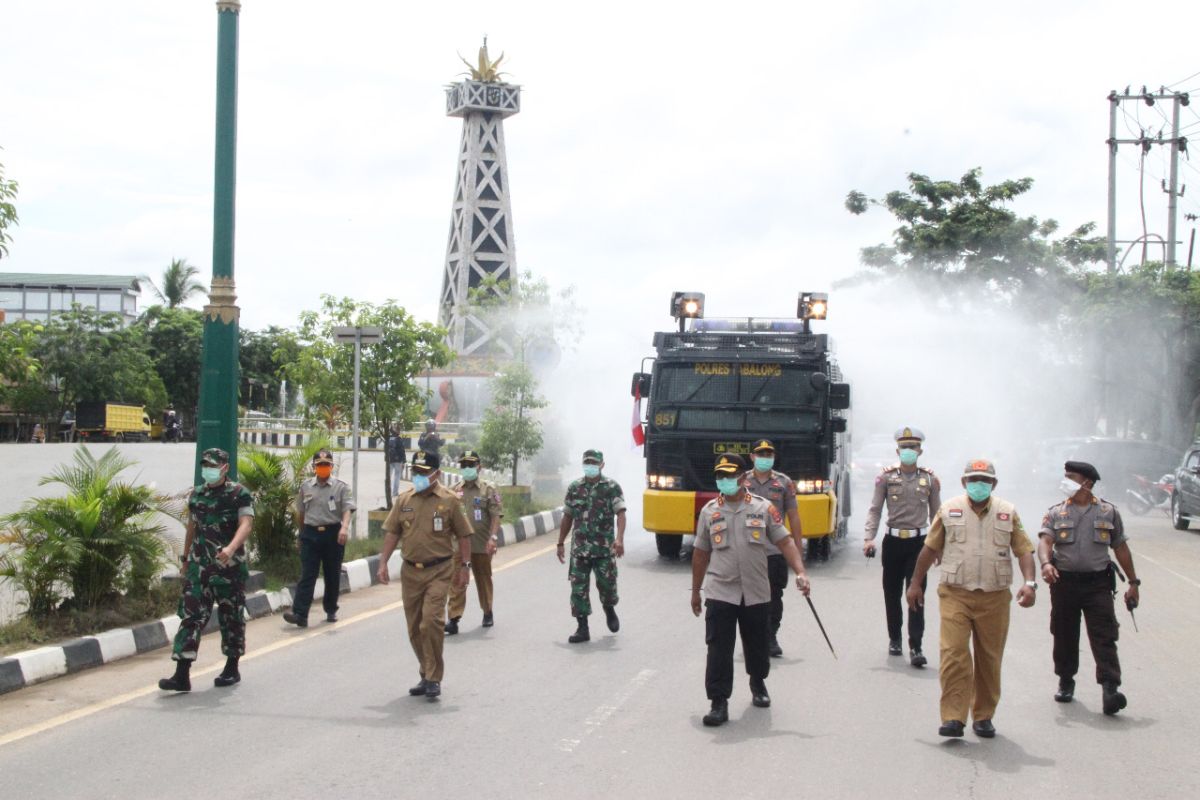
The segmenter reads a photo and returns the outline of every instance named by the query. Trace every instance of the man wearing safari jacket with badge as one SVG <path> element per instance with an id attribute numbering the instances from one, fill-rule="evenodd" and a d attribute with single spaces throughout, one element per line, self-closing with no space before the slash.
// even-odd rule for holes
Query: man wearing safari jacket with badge
<path id="1" fill-rule="evenodd" d="M 969 710 L 973 719 L 973 731 L 983 739 L 996 736 L 992 718 L 1001 695 L 1001 663 L 1008 630 L 1013 576 L 1012 555 L 1017 557 L 1025 582 L 1015 598 L 1021 607 L 1031 607 L 1035 601 L 1036 582 L 1032 544 L 1012 503 L 991 494 L 997 482 L 994 465 L 984 458 L 967 463 L 962 480 L 966 493 L 946 501 L 938 510 L 917 561 L 907 598 L 910 609 L 924 604 L 924 579 L 931 566 L 940 558 L 941 574 L 938 593 L 941 616 L 940 650 L 941 716 L 940 736 L 962 737 Z M 970 644 L 975 643 L 973 663 Z"/>
<path id="2" fill-rule="evenodd" d="M 466 450 L 458 460 L 464 482 L 455 490 L 474 530 L 471 540 L 470 568 L 475 576 L 480 605 L 483 612 L 482 627 L 490 627 L 494 624 L 493 609 L 493 586 L 491 562 L 497 548 L 497 537 L 503 516 L 502 501 L 498 490 L 494 484 L 479 477 L 480 457 L 476 451 Z M 466 608 L 466 587 L 452 586 L 449 601 L 449 618 L 445 627 L 445 634 L 455 635 L 459 632 L 458 624 Z"/>

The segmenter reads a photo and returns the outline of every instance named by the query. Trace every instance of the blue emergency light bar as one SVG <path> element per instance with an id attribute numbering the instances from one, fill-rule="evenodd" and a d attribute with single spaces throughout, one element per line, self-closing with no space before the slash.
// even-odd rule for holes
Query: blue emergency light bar
<path id="1" fill-rule="evenodd" d="M 803 332 L 804 328 L 802 321 L 788 319 L 720 318 L 716 319 L 702 319 L 694 320 L 691 326 L 692 332 L 729 332 L 740 333 L 755 332 L 778 333 L 794 333 Z"/>

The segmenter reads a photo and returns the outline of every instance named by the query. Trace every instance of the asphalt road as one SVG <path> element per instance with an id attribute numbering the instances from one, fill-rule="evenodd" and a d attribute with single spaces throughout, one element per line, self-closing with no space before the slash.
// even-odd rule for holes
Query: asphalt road
<path id="1" fill-rule="evenodd" d="M 273 618 L 250 622 L 242 685 L 219 691 L 210 684 L 221 663 L 215 636 L 204 639 L 191 695 L 163 695 L 153 683 L 171 670 L 165 653 L 151 654 L 0 697 L 0 774 L 7 797 L 157 797 L 184 795 L 278 797 L 634 797 L 946 797 L 1003 798 L 1054 795 L 1140 798 L 1196 796 L 1200 786 L 1191 738 L 1200 691 L 1193 676 L 1200 649 L 1200 535 L 1172 531 L 1164 520 L 1127 520 L 1144 584 L 1136 634 L 1123 610 L 1121 650 L 1130 707 L 1115 718 L 1103 717 L 1086 646 L 1076 703 L 1055 704 L 1045 589 L 1033 610 L 1014 608 L 994 741 L 939 739 L 935 593 L 930 596 L 929 669 L 916 670 L 886 652 L 878 559 L 866 564 L 851 540 L 829 564 L 812 566 L 813 597 L 838 650 L 834 660 L 797 592 L 789 591 L 781 640 L 786 656 L 772 663 L 770 710 L 753 709 L 740 664 L 729 725 L 705 729 L 703 623 L 688 610 L 689 564 L 659 561 L 650 537 L 631 529 L 620 573 L 622 630 L 613 637 L 598 622 L 591 644 L 571 646 L 566 570 L 554 558 L 549 537 L 503 549 L 497 557 L 496 628 L 481 629 L 477 607 L 469 607 L 462 634 L 448 641 L 444 697 L 435 704 L 405 694 L 417 677 L 396 584 L 347 595 L 341 622 L 297 632 Z"/>

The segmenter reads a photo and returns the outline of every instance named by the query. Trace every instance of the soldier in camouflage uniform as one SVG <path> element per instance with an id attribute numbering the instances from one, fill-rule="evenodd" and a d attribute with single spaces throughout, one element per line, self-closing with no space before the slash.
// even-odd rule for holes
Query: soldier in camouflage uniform
<path id="1" fill-rule="evenodd" d="M 213 604 L 217 605 L 223 652 L 227 659 L 224 671 L 213 680 L 216 687 L 232 686 L 240 681 L 238 662 L 245 650 L 244 587 L 248 572 L 244 544 L 251 532 L 254 514 L 251 495 L 246 488 L 227 479 L 229 456 L 223 449 L 209 448 L 201 456 L 202 485 L 193 488 L 188 501 L 189 513 L 182 564 L 183 588 L 178 610 L 181 623 L 174 640 L 172 656 L 176 663 L 175 676 L 158 681 L 160 690 L 190 692 L 190 668 L 197 655 L 201 635 L 210 618 Z"/>
<path id="2" fill-rule="evenodd" d="M 571 587 L 571 612 L 577 619 L 577 630 L 567 639 L 571 644 L 590 641 L 588 618 L 591 612 L 590 595 L 590 575 L 595 571 L 597 587 L 610 632 L 619 631 L 619 620 L 614 609 L 618 601 L 616 558 L 623 556 L 626 506 L 621 488 L 617 482 L 601 475 L 604 462 L 601 450 L 589 449 L 583 455 L 584 477 L 573 481 L 567 490 L 557 546 L 557 558 L 563 563 L 566 536 L 574 529 L 569 576 Z"/>

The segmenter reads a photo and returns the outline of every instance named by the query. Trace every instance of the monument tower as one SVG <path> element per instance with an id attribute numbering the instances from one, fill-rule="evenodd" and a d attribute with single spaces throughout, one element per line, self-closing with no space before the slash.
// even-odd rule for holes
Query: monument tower
<path id="1" fill-rule="evenodd" d="M 520 87 L 501 81 L 498 67 L 504 56 L 490 60 L 485 37 L 476 66 L 464 61 L 470 68 L 470 78 L 446 87 L 447 115 L 464 119 L 457 161 L 457 174 L 440 304 L 439 323 L 448 329 L 450 347 L 461 356 L 511 356 L 511 348 L 491 331 L 486 321 L 471 313 L 468 295 L 488 278 L 514 285 L 518 280 L 503 126 L 503 119 L 520 111 Z"/>

